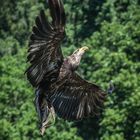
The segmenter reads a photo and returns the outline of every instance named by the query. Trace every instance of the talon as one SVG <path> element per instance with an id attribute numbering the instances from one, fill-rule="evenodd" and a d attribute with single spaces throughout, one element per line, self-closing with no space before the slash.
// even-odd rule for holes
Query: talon
<path id="1" fill-rule="evenodd" d="M 43 135 L 45 131 L 45 129 L 51 126 L 55 123 L 55 112 L 53 107 L 49 108 L 48 107 L 49 113 L 48 119 L 44 122 L 43 121 L 42 126 L 40 130 L 41 135 Z M 53 120 L 53 121 L 50 120 L 54 119 Z"/>
<path id="2" fill-rule="evenodd" d="M 41 135 L 43 136 L 45 131 L 45 127 L 42 127 L 40 130 Z"/>

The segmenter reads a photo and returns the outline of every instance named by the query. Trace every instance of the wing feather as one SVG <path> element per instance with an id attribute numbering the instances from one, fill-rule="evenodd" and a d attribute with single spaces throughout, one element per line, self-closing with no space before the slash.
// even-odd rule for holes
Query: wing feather
<path id="1" fill-rule="evenodd" d="M 95 115 L 99 115 L 101 109 L 102 109 L 104 101 L 105 101 L 106 97 L 106 93 L 102 90 L 101 90 L 99 86 L 90 83 L 81 78 L 80 76 L 75 73 L 73 73 L 69 79 L 69 77 L 65 77 L 56 82 L 52 87 L 54 86 L 58 88 L 54 89 L 51 89 L 50 101 L 51 101 L 58 116 L 68 120 L 79 120 L 83 118 Z"/>
<path id="2" fill-rule="evenodd" d="M 48 22 L 48 21 L 43 10 L 42 9 L 40 13 L 37 17 L 35 21 L 35 25 L 32 30 L 32 33 L 30 39 L 28 52 L 27 61 L 31 64 L 26 71 L 27 73 L 27 77 L 31 84 L 36 87 L 44 80 L 49 82 L 53 80 L 58 77 L 59 71 L 59 70 L 63 61 L 63 57 L 62 52 L 60 47 L 60 43 L 63 39 L 65 35 L 65 29 L 64 31 L 65 21 L 65 14 L 63 6 L 61 0 L 48 0 L 48 2 L 52 19 L 52 23 Z"/>

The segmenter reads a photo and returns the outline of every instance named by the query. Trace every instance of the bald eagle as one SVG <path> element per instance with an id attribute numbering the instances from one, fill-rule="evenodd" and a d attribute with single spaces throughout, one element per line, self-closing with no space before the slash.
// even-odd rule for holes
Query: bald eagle
<path id="1" fill-rule="evenodd" d="M 53 118 L 55 118 L 55 114 L 64 119 L 73 121 L 76 120 L 80 120 L 86 117 L 97 115 L 102 107 L 104 101 L 106 97 L 106 93 L 98 86 L 94 84 L 90 83 L 83 79 L 75 72 L 80 64 L 80 60 L 87 49 L 89 48 L 85 46 L 76 50 L 73 54 L 65 58 L 63 56 L 60 45 L 61 41 L 65 38 L 65 24 L 66 18 L 63 5 L 61 0 L 48 0 L 48 3 L 52 20 L 51 22 L 48 21 L 43 10 L 41 10 L 35 21 L 35 25 L 32 30 L 32 33 L 30 37 L 28 53 L 27 60 L 30 64 L 26 71 L 27 77 L 32 86 L 36 89 L 35 94 L 36 95 L 35 99 L 35 103 L 36 109 L 40 119 L 41 133 L 43 134 L 46 127 L 48 127 L 49 121 L 48 117 L 51 113 Z"/>

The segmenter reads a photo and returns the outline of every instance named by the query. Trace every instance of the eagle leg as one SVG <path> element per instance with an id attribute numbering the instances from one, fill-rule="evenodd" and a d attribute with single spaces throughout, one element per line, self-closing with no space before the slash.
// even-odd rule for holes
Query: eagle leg
<path id="1" fill-rule="evenodd" d="M 44 133 L 46 128 L 47 128 L 51 126 L 55 123 L 55 112 L 53 106 L 49 107 L 48 106 L 49 114 L 48 119 L 44 120 L 46 121 L 42 123 L 42 126 L 40 130 L 42 136 Z"/>

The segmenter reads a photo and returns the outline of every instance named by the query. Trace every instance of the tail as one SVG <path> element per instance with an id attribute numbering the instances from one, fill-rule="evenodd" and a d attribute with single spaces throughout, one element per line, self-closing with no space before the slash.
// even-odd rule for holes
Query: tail
<path id="1" fill-rule="evenodd" d="M 41 135 L 43 135 L 45 131 L 45 128 L 50 126 L 51 125 L 50 121 L 52 118 L 54 122 L 55 120 L 55 113 L 53 108 L 47 99 L 47 97 L 43 89 L 39 88 L 36 90 L 36 93 L 35 104 L 36 110 L 37 112 L 39 117 L 40 127 Z"/>

